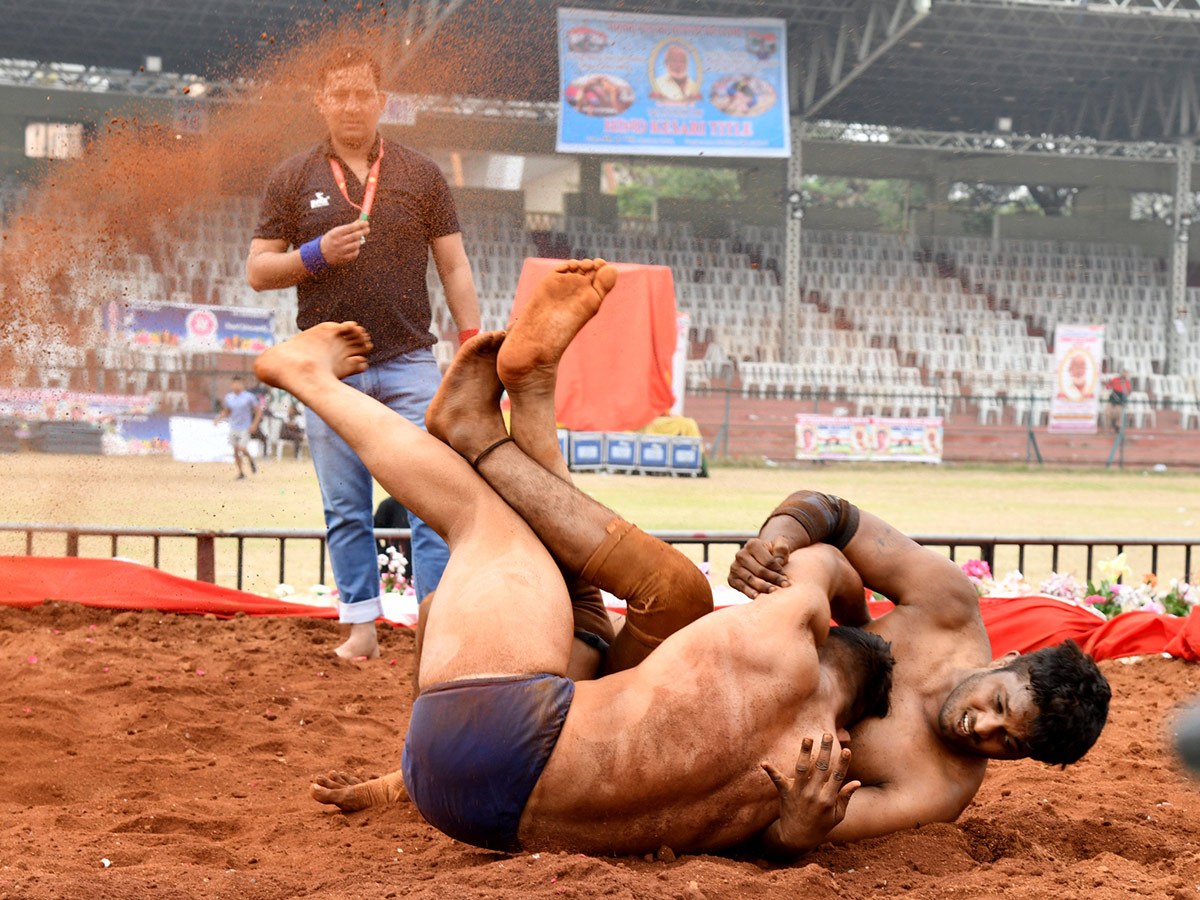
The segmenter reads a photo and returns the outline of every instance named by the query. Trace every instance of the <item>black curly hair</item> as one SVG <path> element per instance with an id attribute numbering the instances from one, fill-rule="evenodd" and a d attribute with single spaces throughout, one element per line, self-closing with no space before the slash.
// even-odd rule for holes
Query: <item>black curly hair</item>
<path id="1" fill-rule="evenodd" d="M 1093 659 L 1071 639 L 1051 648 L 1046 648 L 1021 656 L 1005 668 L 1028 675 L 1038 712 L 1028 740 L 1029 754 L 1035 760 L 1065 766 L 1082 758 L 1098 738 L 1105 724 L 1111 695 L 1110 686 Z"/>
<path id="2" fill-rule="evenodd" d="M 844 626 L 830 627 L 828 638 L 842 641 L 856 660 L 855 670 L 864 674 L 863 687 L 857 703 L 855 720 L 868 717 L 885 717 L 889 710 L 894 661 L 891 651 L 891 644 L 876 634 L 856 627 Z"/>

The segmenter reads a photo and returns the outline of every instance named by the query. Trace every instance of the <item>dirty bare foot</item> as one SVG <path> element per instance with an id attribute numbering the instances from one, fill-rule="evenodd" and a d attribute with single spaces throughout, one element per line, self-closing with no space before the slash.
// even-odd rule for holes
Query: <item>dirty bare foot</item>
<path id="1" fill-rule="evenodd" d="M 377 659 L 380 655 L 375 624 L 371 623 L 351 624 L 347 640 L 335 649 L 336 655 L 344 659 Z"/>
<path id="2" fill-rule="evenodd" d="M 308 329 L 293 337 L 264 351 L 255 362 L 254 371 L 257 378 L 264 383 L 296 393 L 312 380 L 331 377 L 338 380 L 367 369 L 366 354 L 374 347 L 366 330 L 354 322 L 325 322 Z"/>
<path id="3" fill-rule="evenodd" d="M 310 786 L 310 795 L 319 802 L 336 806 L 344 812 L 353 812 L 377 806 L 382 806 L 409 799 L 400 771 L 366 781 L 342 771 L 333 771 L 326 775 L 315 776 Z"/>
<path id="4" fill-rule="evenodd" d="M 604 298 L 615 286 L 618 270 L 602 259 L 567 260 L 539 282 L 517 320 L 512 325 L 497 360 L 499 376 L 511 397 L 528 392 L 553 394 L 559 360 L 571 341 L 597 312 Z"/>
<path id="5" fill-rule="evenodd" d="M 450 446 L 470 462 L 474 461 L 483 450 L 507 435 L 499 404 L 503 388 L 496 371 L 497 357 L 506 339 L 506 332 L 484 332 L 471 338 L 459 350 L 444 376 L 440 388 L 427 408 L 425 420 L 427 431 Z"/>

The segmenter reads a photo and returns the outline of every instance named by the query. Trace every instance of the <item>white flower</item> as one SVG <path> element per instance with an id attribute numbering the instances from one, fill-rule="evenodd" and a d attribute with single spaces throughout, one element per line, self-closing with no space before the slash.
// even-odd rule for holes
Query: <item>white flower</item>
<path id="1" fill-rule="evenodd" d="M 281 583 L 275 587 L 273 592 L 275 597 L 281 599 L 285 597 L 293 595 L 295 591 L 289 584 Z"/>
<path id="2" fill-rule="evenodd" d="M 384 566 L 389 564 L 389 557 L 385 554 L 379 554 L 377 558 L 377 562 L 379 566 Z"/>

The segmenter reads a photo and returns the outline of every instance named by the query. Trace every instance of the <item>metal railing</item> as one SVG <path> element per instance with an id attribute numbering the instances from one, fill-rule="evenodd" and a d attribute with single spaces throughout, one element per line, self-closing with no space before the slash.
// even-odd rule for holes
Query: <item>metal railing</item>
<path id="1" fill-rule="evenodd" d="M 1112 555 L 1138 550 L 1144 563 L 1161 578 L 1177 577 L 1188 581 L 1193 573 L 1193 551 L 1200 547 L 1200 538 L 1057 537 L 996 535 L 914 535 L 913 540 L 927 547 L 945 549 L 951 560 L 975 558 L 987 562 L 993 573 L 1002 574 L 997 566 L 1013 565 L 1023 572 L 1036 551 L 1051 571 L 1058 572 L 1068 548 L 1077 548 L 1071 563 L 1083 571 L 1075 571 L 1076 576 L 1092 580 L 1103 550 L 1111 550 Z M 108 537 L 108 556 L 120 557 L 121 539 L 150 539 L 152 550 L 150 565 L 161 569 L 163 540 L 194 541 L 195 579 L 216 584 L 217 544 L 233 543 L 236 554 L 236 588 L 242 589 L 245 581 L 246 541 L 275 541 L 279 583 L 287 583 L 286 549 L 289 542 L 314 542 L 320 583 L 324 583 L 327 572 L 326 533 L 324 529 L 278 529 L 252 528 L 217 531 L 156 527 L 81 525 L 46 523 L 0 523 L 0 534 L 23 534 L 25 556 L 34 556 L 34 535 L 62 536 L 62 556 L 79 557 L 81 537 Z M 702 562 L 710 562 L 713 547 L 739 548 L 757 533 L 748 531 L 683 531 L 659 530 L 650 533 L 671 545 L 699 548 Z M 409 529 L 375 529 L 376 539 L 385 541 L 409 538 Z M 1170 572 L 1159 572 L 1162 563 L 1171 566 Z"/>

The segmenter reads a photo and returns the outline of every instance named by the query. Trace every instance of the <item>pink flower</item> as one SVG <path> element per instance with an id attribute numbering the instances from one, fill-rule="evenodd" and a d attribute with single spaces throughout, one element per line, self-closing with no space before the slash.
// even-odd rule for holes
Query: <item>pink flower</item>
<path id="1" fill-rule="evenodd" d="M 1107 598 L 1102 595 L 1096 594 L 1091 594 L 1083 598 L 1082 602 L 1086 605 L 1093 605 L 1099 603 L 1105 602 Z"/>
<path id="2" fill-rule="evenodd" d="M 985 561 L 975 559 L 964 562 L 961 567 L 965 574 L 974 581 L 977 579 L 982 580 L 990 580 L 992 576 L 989 564 Z"/>

